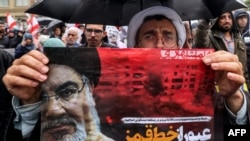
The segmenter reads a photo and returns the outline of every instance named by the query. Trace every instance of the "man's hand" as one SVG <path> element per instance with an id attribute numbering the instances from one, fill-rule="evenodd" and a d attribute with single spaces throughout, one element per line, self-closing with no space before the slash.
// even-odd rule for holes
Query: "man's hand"
<path id="1" fill-rule="evenodd" d="M 28 53 L 24 55 L 20 58 L 15 60 L 12 65 L 7 71 L 7 72 L 3 78 L 3 81 L 7 89 L 12 95 L 17 97 L 21 100 L 22 104 L 29 104 L 37 102 L 40 100 L 40 83 L 46 80 L 47 78 L 48 66 L 46 65 L 49 61 L 47 57 L 42 53 L 36 50 L 33 50 Z"/>
<path id="2" fill-rule="evenodd" d="M 244 79 L 242 65 L 239 61 L 238 56 L 232 54 L 226 51 L 217 51 L 215 52 L 205 56 L 203 59 L 203 61 L 206 65 L 210 65 L 213 70 L 215 70 L 215 81 L 217 84 L 219 88 L 219 92 L 225 99 L 227 103 L 227 104 L 232 111 L 232 112 L 237 113 L 237 112 L 241 107 L 243 103 L 243 97 L 239 89 L 245 82 L 245 77 Z"/>

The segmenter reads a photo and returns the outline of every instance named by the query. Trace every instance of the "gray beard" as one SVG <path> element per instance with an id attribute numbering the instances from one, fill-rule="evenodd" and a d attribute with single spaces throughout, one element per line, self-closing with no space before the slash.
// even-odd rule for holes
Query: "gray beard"
<path id="1" fill-rule="evenodd" d="M 74 134 L 70 135 L 63 135 L 58 139 L 55 141 L 84 141 L 86 138 L 87 137 L 86 132 L 84 126 L 84 125 L 77 124 L 76 131 Z"/>
<path id="2" fill-rule="evenodd" d="M 76 132 L 72 134 L 69 135 L 68 133 L 67 135 L 61 134 L 53 135 L 53 139 L 54 137 L 53 141 L 84 141 L 86 138 L 87 137 L 84 125 L 81 124 L 77 124 L 76 128 Z M 40 137 L 42 138 L 41 141 L 52 141 L 50 140 L 46 140 L 46 138 L 43 138 L 43 136 Z"/>

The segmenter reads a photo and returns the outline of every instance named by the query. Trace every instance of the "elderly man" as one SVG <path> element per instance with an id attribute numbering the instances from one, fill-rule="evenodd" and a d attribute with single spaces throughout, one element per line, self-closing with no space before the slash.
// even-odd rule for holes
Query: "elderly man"
<path id="1" fill-rule="evenodd" d="M 99 118 L 97 112 L 95 108 L 95 104 L 92 93 L 92 87 L 87 77 L 83 76 L 73 68 L 69 66 L 65 65 L 51 64 L 48 66 L 50 70 L 48 74 L 48 78 L 41 86 L 42 97 L 41 102 L 35 103 L 31 106 L 29 108 L 30 115 L 26 116 L 24 111 L 26 107 L 17 107 L 13 109 L 18 112 L 22 118 L 22 122 L 20 123 L 14 119 L 17 125 L 22 125 L 22 134 L 25 139 L 29 135 L 28 140 L 38 140 L 41 138 L 42 141 L 61 141 L 65 140 L 76 141 L 112 141 L 114 140 L 104 135 L 100 131 Z M 6 136 L 6 140 L 21 140 L 19 136 L 12 136 L 13 130 L 16 131 L 16 130 L 10 127 Z M 18 103 L 18 99 L 14 98 L 13 101 L 14 103 Z M 39 123 L 35 127 L 30 123 L 35 123 Z M 41 113 L 41 120 L 38 120 L 40 115 L 40 111 Z M 41 132 L 41 136 L 35 136 Z M 38 126 L 40 122 L 42 126 Z M 39 109 L 41 105 L 41 111 Z"/>
<path id="2" fill-rule="evenodd" d="M 78 47 L 82 44 L 80 44 L 82 31 L 76 27 L 71 27 L 67 29 L 62 37 L 62 39 L 68 48 L 69 47 Z"/>
<path id="3" fill-rule="evenodd" d="M 145 47 L 150 48 L 154 47 L 161 48 L 173 48 L 177 49 L 182 47 L 186 39 L 186 32 L 181 19 L 177 13 L 171 9 L 164 7 L 152 7 L 142 11 L 133 17 L 130 23 L 128 31 L 128 47 Z M 224 113 L 220 110 L 225 108 L 225 116 L 227 117 L 224 122 L 230 122 L 234 124 L 245 124 L 249 123 L 249 118 L 247 115 L 247 104 L 249 104 L 248 97 L 240 88 L 245 81 L 242 72 L 242 66 L 237 57 L 234 55 L 224 51 L 217 51 L 219 52 L 211 53 L 203 58 L 203 62 L 214 70 L 216 71 L 216 79 L 220 92 L 216 96 L 220 96 L 220 100 L 224 96 L 225 102 L 221 108 L 221 103 L 216 103 L 216 106 L 220 106 L 216 111 L 216 115 L 220 115 Z M 37 51 L 32 51 L 14 62 L 14 65 L 10 67 L 8 72 L 3 79 L 5 85 L 11 94 L 20 99 L 23 105 L 37 103 L 40 99 L 41 94 L 39 90 L 39 84 L 47 80 L 49 68 L 48 65 L 49 60 L 45 55 Z M 215 133 L 221 134 L 222 128 L 221 124 L 224 121 L 219 121 L 218 127 Z M 214 139 L 223 140 L 222 135 Z M 91 30 L 92 33 L 95 30 Z"/>
<path id="4" fill-rule="evenodd" d="M 68 66 L 64 65 L 51 64 L 49 66 L 50 70 L 48 74 L 48 78 L 42 85 L 42 97 L 41 120 L 41 137 L 43 141 L 63 140 L 78 141 L 113 141 L 109 138 L 100 133 L 98 121 L 99 121 L 98 115 L 93 115 L 97 113 L 95 107 L 95 103 L 93 99 L 92 92 L 92 87 L 86 77 L 81 75 L 77 71 L 72 68 Z"/>

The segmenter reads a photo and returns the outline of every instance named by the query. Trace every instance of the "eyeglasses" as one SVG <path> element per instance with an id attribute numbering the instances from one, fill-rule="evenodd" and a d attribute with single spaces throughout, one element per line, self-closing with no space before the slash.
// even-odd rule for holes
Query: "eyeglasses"
<path id="1" fill-rule="evenodd" d="M 95 34 L 99 34 L 103 32 L 103 30 L 97 29 L 92 29 L 88 28 L 86 29 L 85 29 L 87 33 L 91 33 L 94 32 Z"/>
<path id="2" fill-rule="evenodd" d="M 86 79 L 83 78 L 82 81 L 83 79 L 83 84 L 81 88 L 79 90 L 76 85 L 71 85 L 64 89 L 62 89 L 58 91 L 55 92 L 55 95 L 52 95 L 50 96 L 46 94 L 42 94 L 42 103 L 48 103 L 50 98 L 53 97 L 55 97 L 56 100 L 59 101 L 57 100 L 64 102 L 70 101 L 74 95 L 78 95 L 84 88 L 86 83 Z"/>
<path id="3" fill-rule="evenodd" d="M 171 33 L 165 33 L 165 34 L 163 33 L 161 38 L 162 42 L 166 45 L 167 48 L 171 48 L 175 47 L 177 43 L 176 44 L 177 39 L 176 35 L 175 35 Z M 147 34 L 143 36 L 139 41 L 140 42 L 145 41 L 143 42 L 152 43 L 156 44 L 158 39 L 157 35 L 153 34 Z"/>

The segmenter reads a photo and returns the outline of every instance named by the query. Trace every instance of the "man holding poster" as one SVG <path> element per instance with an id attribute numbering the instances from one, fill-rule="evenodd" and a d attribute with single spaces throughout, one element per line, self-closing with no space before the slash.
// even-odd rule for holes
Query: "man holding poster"
<path id="1" fill-rule="evenodd" d="M 210 66 L 216 73 L 215 81 L 218 85 L 220 92 L 219 94 L 225 97 L 226 103 L 222 103 L 222 107 L 226 107 L 226 117 L 231 124 L 247 124 L 249 121 L 249 117 L 247 113 L 249 102 L 249 97 L 241 90 L 241 86 L 244 84 L 245 80 L 242 73 L 242 66 L 237 57 L 229 53 L 221 51 L 208 54 L 202 60 L 206 65 Z M 133 47 L 135 46 L 152 48 L 159 44 L 159 47 L 164 48 L 164 47 L 173 48 L 181 48 L 185 40 L 185 30 L 181 20 L 177 14 L 172 10 L 168 8 L 162 8 L 163 11 L 159 10 L 159 7 L 154 7 L 142 11 L 137 15 L 140 15 L 139 23 L 135 25 L 136 30 L 129 30 L 129 32 L 133 31 L 133 37 L 127 39 L 131 40 L 129 46 Z M 36 103 L 40 101 L 39 84 L 47 79 L 47 74 L 49 70 L 47 65 L 49 61 L 45 55 L 37 51 L 32 51 L 21 58 L 15 61 L 13 66 L 9 70 L 7 74 L 5 75 L 3 80 L 10 93 L 21 100 L 23 106 Z M 151 129 L 146 131 L 146 137 L 153 137 L 152 133 L 156 133 L 155 138 L 161 137 L 168 138 L 165 132 L 157 132 L 158 127 L 151 130 L 152 126 L 148 125 L 143 128 Z M 147 21 L 143 21 L 145 17 L 151 15 L 164 15 L 163 24 L 161 24 L 162 20 L 155 20 L 151 18 Z M 173 139 L 178 140 L 184 139 L 179 137 L 177 131 L 173 131 L 171 125 L 167 133 L 171 133 Z M 203 139 L 211 140 L 206 129 L 203 129 Z M 149 91 L 153 89 L 149 89 L 148 92 L 154 96 L 161 95 L 165 93 Z M 106 116 L 105 121 L 112 123 L 112 115 L 110 116 Z M 135 133 L 133 137 L 142 139 L 141 133 Z M 9 136 L 11 136 L 11 132 L 7 132 L 7 140 L 15 140 Z M 11 127 L 9 129 L 22 131 L 26 129 Z M 117 112 L 115 116 L 121 116 L 117 113 L 127 114 L 123 111 L 115 111 Z M 35 133 L 31 131 L 25 135 L 31 137 Z M 186 139 L 193 136 L 192 132 L 188 132 Z M 218 112 L 222 112 L 215 110 L 215 116 L 222 114 Z M 140 74 L 135 74 L 134 77 L 142 78 Z M 124 118 L 125 122 L 129 122 L 134 119 L 131 118 L 128 120 Z M 129 141 L 131 138 L 131 134 L 125 138 Z M 129 106 L 127 102 L 124 99 L 119 102 L 127 103 L 128 107 Z M 153 107 L 140 107 L 147 110 Z M 215 99 L 215 105 L 221 104 L 216 102 L 219 99 Z M 103 83 L 104 86 L 110 85 L 110 83 Z M 141 102 L 133 101 L 140 106 Z M 197 135 L 198 139 L 201 139 L 201 134 Z M 104 57 L 108 57 L 107 52 L 105 56 L 100 56 L 100 58 Z M 13 105 L 16 110 L 19 105 Z M 152 63 L 144 62 L 147 66 Z M 164 54 L 170 52 L 165 49 Z M 182 103 L 181 98 L 176 101 Z M 148 31 L 152 26 L 154 24 L 154 28 Z M 126 130 L 128 135 L 131 130 Z M 106 66 L 108 66 L 110 62 L 106 62 Z M 159 77 L 153 77 L 154 81 Z M 23 119 L 16 122 L 24 122 Z M 181 127 L 178 129 L 179 133 L 182 129 Z M 221 137 L 220 139 L 214 141 L 222 141 Z M 140 111 L 134 114 L 141 114 Z M 150 76 L 148 80 L 153 80 Z M 167 112 L 163 114 L 167 117 Z M 131 24 L 134 20 L 134 17 L 131 21 Z M 123 85 L 126 87 L 126 81 Z M 179 113 L 183 115 L 188 113 Z M 104 52 L 105 50 L 97 49 Z M 153 69 L 156 71 L 158 67 Z M 174 80 L 178 82 L 178 78 Z M 223 134 L 221 130 L 219 134 Z M 130 76 L 130 73 L 125 75 Z M 146 96 L 151 98 L 153 96 Z M 171 46 L 167 43 L 171 43 Z M 118 61 L 124 61 L 123 59 Z M 164 81 L 168 81 L 166 78 Z M 164 100 L 163 98 L 158 100 Z M 111 105 L 114 103 L 108 103 Z M 195 114 L 194 112 L 189 114 Z M 20 115 L 14 115 L 18 117 Z M 121 81 L 122 79 L 116 80 Z M 210 89 L 213 90 L 212 86 Z M 129 89 L 123 89 L 126 90 L 131 90 Z M 140 120 L 139 122 L 144 122 Z"/>

